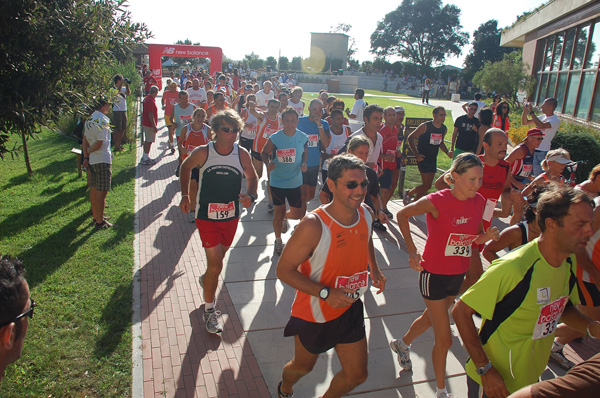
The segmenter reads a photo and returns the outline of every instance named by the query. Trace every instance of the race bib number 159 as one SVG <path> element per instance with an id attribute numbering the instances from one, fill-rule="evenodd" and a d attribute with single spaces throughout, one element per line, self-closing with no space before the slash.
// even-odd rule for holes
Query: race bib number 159
<path id="1" fill-rule="evenodd" d="M 235 204 L 233 201 L 228 203 L 209 203 L 208 208 L 208 218 L 214 220 L 222 220 L 232 218 L 235 216 Z"/>

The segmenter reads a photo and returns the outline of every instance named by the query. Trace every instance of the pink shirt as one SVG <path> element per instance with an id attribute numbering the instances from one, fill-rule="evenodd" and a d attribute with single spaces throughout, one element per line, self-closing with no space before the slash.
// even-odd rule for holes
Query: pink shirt
<path id="1" fill-rule="evenodd" d="M 395 126 L 389 126 L 383 123 L 379 131 L 383 138 L 382 147 L 382 152 L 385 154 L 391 153 L 395 154 L 397 149 L 398 143 L 398 128 Z M 397 164 L 395 160 L 393 161 L 381 161 L 383 169 L 391 169 L 393 170 L 397 168 Z"/>
<path id="2" fill-rule="evenodd" d="M 456 275 L 465 273 L 469 267 L 472 242 L 476 239 L 481 227 L 485 200 L 481 194 L 477 193 L 475 197 L 462 201 L 453 196 L 450 189 L 446 189 L 426 195 L 440 214 L 436 220 L 429 212 L 427 216 L 427 224 L 428 236 L 420 265 L 432 274 Z"/>

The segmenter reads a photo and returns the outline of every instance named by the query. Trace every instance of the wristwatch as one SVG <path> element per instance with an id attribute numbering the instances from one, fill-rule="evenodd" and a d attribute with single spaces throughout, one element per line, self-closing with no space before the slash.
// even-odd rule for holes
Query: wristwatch
<path id="1" fill-rule="evenodd" d="M 251 198 L 251 202 L 254 203 L 256 201 L 256 197 L 254 195 L 250 194 L 247 195 Z"/>
<path id="2" fill-rule="evenodd" d="M 330 293 L 330 288 L 326 286 L 322 288 L 319 293 L 319 297 L 323 300 L 326 300 L 328 297 Z"/>
<path id="3" fill-rule="evenodd" d="M 476 373 L 480 376 L 482 376 L 486 374 L 492 366 L 492 364 L 493 363 L 489 362 L 487 364 L 481 367 L 476 367 Z"/>

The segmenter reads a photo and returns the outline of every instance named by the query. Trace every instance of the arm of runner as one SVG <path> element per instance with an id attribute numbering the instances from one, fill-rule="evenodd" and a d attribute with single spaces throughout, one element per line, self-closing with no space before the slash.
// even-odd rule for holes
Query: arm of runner
<path id="1" fill-rule="evenodd" d="M 595 284 L 598 289 L 600 289 L 600 272 L 592 262 L 586 250 L 579 253 L 576 253 L 577 265 L 590 274 L 591 278 Z"/>
<path id="2" fill-rule="evenodd" d="M 275 147 L 270 138 L 269 138 L 266 143 L 261 152 L 261 159 L 263 163 L 267 166 L 267 171 L 272 171 L 276 166 L 276 165 L 273 160 L 269 161 L 269 157 L 273 152 L 275 148 Z"/>
<path id="3" fill-rule="evenodd" d="M 177 144 L 179 151 L 179 153 L 183 155 L 188 153 L 186 148 L 184 146 L 185 141 L 186 141 L 188 130 L 188 125 L 186 125 L 186 126 L 182 128 L 180 135 L 179 140 L 177 140 Z"/>
<path id="4" fill-rule="evenodd" d="M 440 148 L 451 160 L 453 156 L 453 152 L 448 150 L 448 149 L 445 144 L 444 139 L 444 135 L 442 138 L 442 141 L 440 145 Z"/>
<path id="5" fill-rule="evenodd" d="M 301 166 L 300 168 L 303 173 L 307 171 L 308 150 L 308 141 L 304 146 L 304 150 L 302 156 L 302 161 Z"/>
<path id="6" fill-rule="evenodd" d="M 479 142 L 477 147 L 476 154 L 481 154 L 482 150 L 483 139 L 486 131 L 487 131 L 487 128 L 480 126 L 478 130 L 479 138 Z"/>
<path id="7" fill-rule="evenodd" d="M 541 185 L 545 181 L 543 176 L 541 175 L 537 177 L 528 185 L 521 191 L 521 196 L 529 196 L 534 190 L 537 186 Z"/>
<path id="8" fill-rule="evenodd" d="M 318 128 L 319 134 L 319 138 L 321 142 L 321 144 L 323 148 L 327 148 L 329 145 L 331 141 L 331 137 L 329 129 L 327 131 L 325 130 L 323 125 L 321 119 L 318 119 L 316 122 Z"/>
<path id="9" fill-rule="evenodd" d="M 264 119 L 264 113 L 261 112 L 256 109 L 257 106 L 255 101 L 249 101 L 247 105 L 248 105 L 247 110 L 248 108 L 249 113 L 253 115 L 257 119 L 258 123 L 262 123 Z"/>
<path id="10" fill-rule="evenodd" d="M 385 288 L 386 279 L 379 268 L 377 264 L 376 256 L 371 232 L 371 235 L 369 241 L 369 255 L 370 275 L 372 280 L 373 286 L 379 290 L 375 294 L 379 294 L 383 292 Z M 367 207 L 368 211 L 371 213 L 371 217 L 373 217 L 373 213 L 371 209 Z"/>
<path id="11" fill-rule="evenodd" d="M 499 239 L 499 231 L 497 227 L 493 226 L 492 227 L 488 227 L 487 230 L 480 232 L 477 239 L 475 239 L 474 243 L 479 245 L 485 243 L 489 240 L 493 240 L 495 241 Z M 481 226 L 481 230 L 483 230 L 483 226 Z"/>
<path id="12" fill-rule="evenodd" d="M 407 138 L 408 143 L 412 151 L 415 156 L 416 161 L 419 162 L 423 160 L 424 159 L 424 155 L 418 153 L 417 148 L 414 142 L 416 139 L 426 132 L 426 124 L 422 124 L 409 134 Z"/>
<path id="13" fill-rule="evenodd" d="M 299 265 L 307 259 L 316 248 L 321 238 L 322 229 L 321 224 L 316 215 L 308 213 L 301 221 L 285 246 L 278 262 L 276 270 L 278 278 L 283 282 L 298 290 L 319 298 L 319 292 L 325 285 L 312 280 L 299 271 Z M 336 308 L 346 307 L 354 303 L 354 299 L 344 293 L 354 293 L 353 290 L 345 288 L 335 288 L 330 285 L 330 294 L 326 301 L 331 307 Z"/>
<path id="14" fill-rule="evenodd" d="M 405 241 L 409 255 L 409 265 L 415 270 L 420 271 L 424 270 L 420 264 L 421 255 L 418 251 L 414 242 L 410 231 L 409 218 L 415 216 L 422 214 L 431 213 L 436 219 L 439 213 L 431 201 L 425 197 L 424 197 L 415 202 L 414 202 L 409 205 L 402 208 L 397 214 L 397 220 L 400 231 Z"/>
<path id="15" fill-rule="evenodd" d="M 449 173 L 449 171 L 447 171 L 443 174 L 436 180 L 434 185 L 435 187 L 438 191 L 441 190 L 446 189 L 451 187 L 446 183 L 446 182 L 443 177 Z"/>
<path id="16" fill-rule="evenodd" d="M 588 317 L 583 314 L 573 305 L 567 305 L 560 319 L 560 321 L 564 323 L 570 327 L 583 333 L 585 333 L 594 338 L 600 339 L 600 321 L 596 321 Z"/>
<path id="17" fill-rule="evenodd" d="M 180 169 L 180 188 L 182 197 L 179 206 L 182 210 L 184 214 L 190 211 L 189 188 L 189 184 L 192 168 L 199 166 L 205 163 L 208 155 L 208 146 L 200 146 L 193 151 L 182 163 Z"/>
<path id="18" fill-rule="evenodd" d="M 456 127 L 455 126 L 452 135 L 451 142 L 451 146 L 450 151 L 452 151 L 453 152 L 455 148 L 455 145 L 458 133 L 458 128 Z"/>
<path id="19" fill-rule="evenodd" d="M 482 253 L 483 257 L 487 259 L 490 263 L 499 257 L 496 253 L 499 251 L 516 243 L 521 243 L 521 231 L 519 227 L 514 225 L 503 230 L 500 235 L 498 240 L 493 240 L 486 245 Z M 517 244 L 518 247 L 520 244 Z"/>
<path id="20" fill-rule="evenodd" d="M 246 194 L 240 194 L 239 198 L 240 203 L 246 208 L 250 207 L 255 199 L 256 200 L 257 195 L 258 177 L 252 163 L 250 155 L 246 149 L 239 146 L 240 154 L 240 159 L 241 163 L 246 179 Z"/>
<path id="21" fill-rule="evenodd" d="M 519 147 L 511 152 L 509 156 L 505 159 L 509 164 L 512 169 L 512 163 L 513 163 L 518 160 L 522 159 L 526 156 L 525 150 L 523 147 Z"/>
<path id="22" fill-rule="evenodd" d="M 173 127 L 176 128 L 178 126 L 176 122 L 175 121 L 174 115 L 174 111 L 171 111 L 171 114 L 169 116 L 170 121 Z"/>
<path id="23" fill-rule="evenodd" d="M 490 362 L 483 348 L 474 323 L 472 318 L 476 311 L 459 299 L 456 303 L 452 311 L 452 315 L 461 337 L 463 341 L 464 346 L 476 367 L 481 367 L 486 365 Z M 492 366 L 481 378 L 483 388 L 486 395 L 493 397 L 506 398 L 509 394 L 503 379 L 499 372 Z"/>
<path id="24" fill-rule="evenodd" d="M 509 217 L 512 208 L 512 204 L 511 185 L 512 177 L 509 172 L 509 174 L 506 179 L 500 198 L 501 205 L 501 209 L 495 208 L 493 216 L 499 218 Z"/>

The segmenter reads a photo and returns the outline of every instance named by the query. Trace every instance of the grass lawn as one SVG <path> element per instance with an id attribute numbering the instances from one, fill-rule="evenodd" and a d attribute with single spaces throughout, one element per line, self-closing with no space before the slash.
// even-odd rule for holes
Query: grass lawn
<path id="1" fill-rule="evenodd" d="M 28 179 L 23 159 L 0 161 L 0 253 L 19 257 L 24 262 L 31 293 L 37 304 L 34 319 L 30 321 L 21 359 L 8 367 L 5 378 L 0 385 L 0 397 L 125 397 L 131 395 L 131 328 L 135 162 L 135 147 L 131 146 L 114 157 L 112 187 L 106 199 L 110 207 L 106 212 L 115 227 L 109 230 L 95 231 L 87 198 L 86 180 L 77 176 L 75 155 L 69 152 L 72 147 L 79 147 L 77 141 L 51 131 L 44 131 L 38 140 L 30 141 L 30 154 L 35 177 Z"/>
<path id="2" fill-rule="evenodd" d="M 403 98 L 417 98 L 402 94 L 397 94 L 374 90 L 365 90 L 365 101 L 370 104 L 377 104 L 383 107 L 392 106 L 402 106 L 405 110 L 406 117 L 425 118 L 427 117 L 432 118 L 432 108 L 407 102 L 400 100 Z M 416 166 L 408 166 L 406 171 L 405 182 L 405 188 L 410 189 L 420 184 L 421 180 L 419 172 Z M 451 165 L 451 160 L 440 150 L 438 156 L 437 167 L 447 171 Z M 452 113 L 450 110 L 446 110 L 447 114 L 445 121 L 448 131 L 445 138 L 449 141 L 454 127 Z M 346 107 L 351 109 L 355 101 L 353 94 L 338 94 L 334 96 L 344 100 Z M 304 92 L 303 97 L 307 108 L 310 101 L 318 96 L 318 93 L 308 93 Z M 392 199 L 400 199 L 396 192 Z M 441 172 L 437 172 L 436 178 L 440 176 Z M 429 192 L 436 191 L 433 187 Z M 305 108 L 305 114 L 309 109 Z M 448 148 L 450 143 L 447 143 Z"/>

